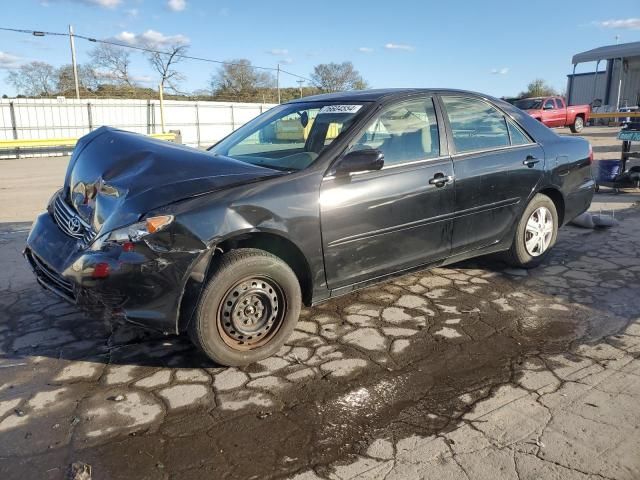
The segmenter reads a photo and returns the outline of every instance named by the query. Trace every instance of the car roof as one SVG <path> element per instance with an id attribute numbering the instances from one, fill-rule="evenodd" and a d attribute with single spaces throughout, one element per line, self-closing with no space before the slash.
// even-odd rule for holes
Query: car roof
<path id="1" fill-rule="evenodd" d="M 526 97 L 519 99 L 522 100 L 540 100 L 550 98 L 563 98 L 557 95 L 549 95 L 547 96 L 530 97 Z"/>
<path id="2" fill-rule="evenodd" d="M 395 97 L 402 97 L 412 93 L 459 93 L 486 96 L 475 92 L 451 89 L 433 88 L 387 88 L 385 89 L 378 89 L 360 90 L 314 95 L 293 100 L 287 103 L 315 102 L 316 101 L 335 101 L 356 102 L 361 101 L 370 102 L 374 102 Z"/>

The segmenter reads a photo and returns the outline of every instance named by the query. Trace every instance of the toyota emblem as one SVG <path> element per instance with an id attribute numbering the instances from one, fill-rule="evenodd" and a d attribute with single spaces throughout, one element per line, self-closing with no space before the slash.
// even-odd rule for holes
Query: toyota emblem
<path id="1" fill-rule="evenodd" d="M 79 233 L 82 227 L 79 219 L 76 216 L 72 217 L 68 220 L 68 226 L 69 230 L 73 233 Z"/>

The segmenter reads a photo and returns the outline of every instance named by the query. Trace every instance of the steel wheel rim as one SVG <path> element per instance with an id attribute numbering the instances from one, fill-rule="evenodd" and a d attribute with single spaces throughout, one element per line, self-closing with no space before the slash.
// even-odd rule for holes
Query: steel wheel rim
<path id="1" fill-rule="evenodd" d="M 554 227 L 553 217 L 549 209 L 545 207 L 538 207 L 530 216 L 525 227 L 525 248 L 528 254 L 534 257 L 540 256 L 547 251 L 551 243 L 553 237 Z"/>
<path id="2" fill-rule="evenodd" d="M 257 348 L 269 342 L 280 328 L 286 309 L 285 298 L 281 288 L 276 281 L 267 277 L 257 276 L 246 278 L 234 284 L 225 294 L 219 308 L 217 319 L 218 330 L 225 344 L 236 350 L 245 351 Z"/>

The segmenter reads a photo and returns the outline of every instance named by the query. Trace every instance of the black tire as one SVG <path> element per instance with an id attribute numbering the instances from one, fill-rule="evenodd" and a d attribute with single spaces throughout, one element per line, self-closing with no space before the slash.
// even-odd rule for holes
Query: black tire
<path id="1" fill-rule="evenodd" d="M 555 205 L 551 199 L 545 195 L 541 194 L 536 194 L 525 209 L 518 223 L 511 248 L 505 253 L 505 260 L 512 266 L 523 268 L 533 268 L 542 263 L 556 242 L 558 229 L 558 215 Z M 527 247 L 526 240 L 530 238 L 527 229 L 527 224 L 532 215 L 541 208 L 545 208 L 551 214 L 552 229 L 548 245 L 545 249 L 538 249 L 543 252 L 536 255 L 529 252 Z"/>
<path id="2" fill-rule="evenodd" d="M 296 275 L 286 263 L 279 258 L 263 250 L 246 248 L 233 250 L 221 256 L 199 300 L 194 316 L 189 325 L 189 334 L 192 342 L 214 361 L 224 366 L 243 366 L 271 356 L 280 349 L 292 332 L 298 320 L 301 306 L 301 289 Z"/>
<path id="3" fill-rule="evenodd" d="M 584 119 L 580 116 L 576 116 L 574 122 L 575 123 L 570 126 L 571 133 L 579 133 L 583 130 L 584 126 Z"/>

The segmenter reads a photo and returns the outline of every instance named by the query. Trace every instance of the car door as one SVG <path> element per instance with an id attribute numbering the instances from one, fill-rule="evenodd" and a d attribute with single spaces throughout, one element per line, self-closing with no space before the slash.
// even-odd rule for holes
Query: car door
<path id="1" fill-rule="evenodd" d="M 462 95 L 443 95 L 441 99 L 449 133 L 455 179 L 455 209 L 452 236 L 452 255 L 486 247 L 496 243 L 503 239 L 519 216 L 524 204 L 541 178 L 544 167 L 544 153 L 541 147 L 532 141 L 517 123 L 487 100 L 477 97 Z"/>
<path id="2" fill-rule="evenodd" d="M 543 107 L 543 117 L 545 125 L 549 127 L 556 127 L 560 126 L 559 112 L 556 106 L 556 104 L 553 98 L 549 98 L 544 101 Z"/>
<path id="3" fill-rule="evenodd" d="M 554 110 L 556 121 L 557 121 L 556 126 L 563 127 L 567 124 L 567 110 L 564 103 L 563 99 L 556 97 L 555 100 L 556 106 L 556 110 Z"/>
<path id="4" fill-rule="evenodd" d="M 451 159 L 446 153 L 446 143 L 441 144 L 435 104 L 431 97 L 418 97 L 386 106 L 365 129 L 357 134 L 345 153 L 356 149 L 375 148 L 384 153 L 384 166 L 381 170 L 354 173 L 349 175 L 334 175 L 330 169 L 321 186 L 320 202 L 323 245 L 327 283 L 331 289 L 337 289 L 440 259 L 449 255 L 451 239 L 451 216 L 453 212 L 453 171 Z"/>

